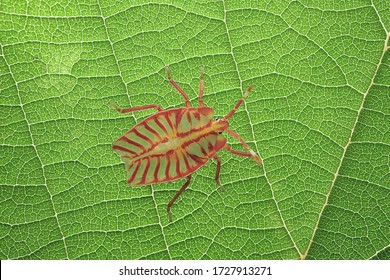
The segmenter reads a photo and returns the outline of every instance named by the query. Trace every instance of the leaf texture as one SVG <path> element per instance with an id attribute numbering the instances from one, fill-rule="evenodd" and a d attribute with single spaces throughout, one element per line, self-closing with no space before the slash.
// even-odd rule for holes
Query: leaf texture
<path id="1" fill-rule="evenodd" d="M 386 1 L 174 1 L 101 1 L 97 0 L 16 2 L 5 0 L 0 5 L 0 257 L 6 259 L 388 259 L 390 239 L 390 121 L 390 62 L 389 58 L 390 14 Z M 154 111 L 150 110 L 122 116 L 107 106 L 108 101 L 126 107 L 156 103 L 167 109 L 183 106 L 183 100 L 167 81 L 164 65 L 169 65 L 173 78 L 188 94 L 193 106 L 197 106 L 200 69 L 205 66 L 205 104 L 214 108 L 217 116 L 226 116 L 251 83 L 256 84 L 250 96 L 230 120 L 230 125 L 264 160 L 261 168 L 249 159 L 221 152 L 221 181 L 226 191 L 222 193 L 214 180 L 216 163 L 212 161 L 193 175 L 191 184 L 172 208 L 173 223 L 168 223 L 165 206 L 183 184 L 184 180 L 143 187 L 131 187 L 126 184 L 124 167 L 110 145 L 113 141 Z M 234 138 L 227 138 L 234 150 L 243 148 Z"/>

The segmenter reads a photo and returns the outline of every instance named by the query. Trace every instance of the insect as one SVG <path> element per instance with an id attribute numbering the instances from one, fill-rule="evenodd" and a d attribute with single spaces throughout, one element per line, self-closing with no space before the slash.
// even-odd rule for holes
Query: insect
<path id="1" fill-rule="evenodd" d="M 204 106 L 203 97 L 204 88 L 203 67 L 200 76 L 199 99 L 199 108 L 191 107 L 188 96 L 172 78 L 169 68 L 166 67 L 169 82 L 182 96 L 185 101 L 185 107 L 164 110 L 161 106 L 154 104 L 121 109 L 113 103 L 108 104 L 121 113 L 126 113 L 155 108 L 158 112 L 148 117 L 133 127 L 113 143 L 113 150 L 118 153 L 125 164 L 127 174 L 126 181 L 133 186 L 139 186 L 172 181 L 182 178 L 186 179 L 185 183 L 167 205 L 168 222 L 172 222 L 171 207 L 188 186 L 191 180 L 191 174 L 204 165 L 212 158 L 216 161 L 215 181 L 222 191 L 224 190 L 219 180 L 221 164 L 221 160 L 216 153 L 224 148 L 232 154 L 251 158 L 261 165 L 262 160 L 244 141 L 237 133 L 229 129 L 228 119 L 233 115 L 253 88 L 253 83 L 248 89 L 232 110 L 224 117 L 220 119 L 214 119 L 214 109 Z M 221 133 L 226 132 L 239 141 L 246 148 L 247 152 L 234 150 L 227 144 L 227 140 Z"/>

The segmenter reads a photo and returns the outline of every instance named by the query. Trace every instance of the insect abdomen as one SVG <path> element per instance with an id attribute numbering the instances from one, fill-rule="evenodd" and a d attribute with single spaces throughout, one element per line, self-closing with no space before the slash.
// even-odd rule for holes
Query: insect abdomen
<path id="1" fill-rule="evenodd" d="M 180 108 L 163 111 L 151 116 L 138 124 L 113 143 L 113 149 L 120 155 L 125 164 L 127 172 L 127 182 L 132 185 L 144 185 L 175 180 L 187 176 L 195 171 L 203 165 L 219 150 L 225 145 L 226 139 L 221 135 L 210 130 L 210 123 L 213 116 L 213 109 L 206 107 L 201 108 Z"/>

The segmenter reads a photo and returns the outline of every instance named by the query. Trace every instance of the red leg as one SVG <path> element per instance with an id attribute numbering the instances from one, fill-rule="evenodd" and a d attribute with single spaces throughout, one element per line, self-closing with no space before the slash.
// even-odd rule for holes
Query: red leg
<path id="1" fill-rule="evenodd" d="M 156 110 L 160 111 L 164 110 L 163 108 L 158 105 L 154 104 L 147 105 L 134 107 L 121 109 L 116 105 L 110 102 L 108 105 L 116 110 L 120 113 L 127 113 L 132 112 L 149 109 L 155 108 Z"/>
<path id="2" fill-rule="evenodd" d="M 248 157 L 252 157 L 252 154 L 247 152 L 240 151 L 234 150 L 227 144 L 226 144 L 224 148 L 230 152 L 231 153 L 235 155 Z"/>
<path id="3" fill-rule="evenodd" d="M 168 204 L 167 207 L 167 211 L 169 222 L 172 222 L 172 218 L 171 214 L 170 209 L 176 200 L 183 192 L 188 186 L 190 182 L 191 178 L 191 175 L 190 175 L 186 177 L 186 181 L 185 183 L 172 199 Z"/>
<path id="4" fill-rule="evenodd" d="M 200 107 L 204 107 L 203 97 L 204 87 L 204 76 L 203 78 L 204 70 L 204 66 L 202 66 L 202 68 L 200 76 L 200 80 L 199 97 L 199 103 Z"/>
<path id="5" fill-rule="evenodd" d="M 166 69 L 168 76 L 169 81 L 183 97 L 184 97 L 186 106 L 188 109 L 190 106 L 190 104 L 189 99 L 187 95 L 184 91 L 184 90 L 180 88 L 178 84 L 174 81 L 172 80 L 169 68 L 167 66 Z"/>
<path id="6" fill-rule="evenodd" d="M 253 83 L 246 91 L 245 93 L 232 110 L 232 111 L 228 113 L 229 114 L 224 117 L 225 121 L 226 120 L 230 118 L 235 112 L 239 107 L 247 96 L 248 96 L 252 89 L 254 85 Z"/>
<path id="7" fill-rule="evenodd" d="M 226 131 L 236 139 L 240 141 L 243 146 L 249 151 L 249 153 L 245 152 L 238 151 L 232 150 L 230 146 L 226 144 L 225 147 L 227 150 L 233 154 L 241 156 L 245 156 L 250 157 L 254 160 L 255 160 L 258 165 L 262 165 L 262 161 L 260 157 L 249 147 L 247 143 L 245 143 L 243 139 L 235 132 L 231 130 L 227 129 Z"/>
<path id="8" fill-rule="evenodd" d="M 224 190 L 224 189 L 219 180 L 220 171 L 221 165 L 221 160 L 218 156 L 218 155 L 215 154 L 213 158 L 217 161 L 217 165 L 216 170 L 215 180 L 217 184 L 221 189 L 223 192 Z"/>

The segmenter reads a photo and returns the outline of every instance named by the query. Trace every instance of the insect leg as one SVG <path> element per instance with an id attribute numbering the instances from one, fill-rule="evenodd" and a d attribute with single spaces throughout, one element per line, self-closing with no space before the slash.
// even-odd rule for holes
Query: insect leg
<path id="1" fill-rule="evenodd" d="M 178 84 L 174 81 L 173 82 L 171 75 L 170 70 L 166 65 L 166 69 L 168 76 L 169 81 L 183 97 L 185 99 L 185 103 L 187 108 L 190 107 L 190 103 L 189 99 L 187 95 L 184 91 L 184 90 L 180 88 Z"/>
<path id="2" fill-rule="evenodd" d="M 252 157 L 252 154 L 248 152 L 238 151 L 239 150 L 234 150 L 227 144 L 225 144 L 224 148 L 230 152 L 231 153 L 235 155 L 248 157 Z"/>
<path id="3" fill-rule="evenodd" d="M 108 105 L 116 110 L 120 113 L 127 113 L 132 112 L 149 109 L 155 108 L 156 110 L 160 111 L 165 110 L 160 106 L 155 104 L 151 104 L 147 105 L 134 107 L 128 108 L 124 108 L 122 109 L 120 108 L 116 105 L 110 102 L 109 101 Z"/>
<path id="4" fill-rule="evenodd" d="M 251 84 L 248 89 L 247 89 L 245 93 L 237 103 L 233 109 L 224 117 L 225 120 L 229 119 L 236 111 L 240 106 L 243 102 L 246 97 L 248 96 L 252 89 L 254 85 L 255 84 Z"/>
<path id="5" fill-rule="evenodd" d="M 204 70 L 204 66 L 202 66 L 202 68 L 200 76 L 200 80 L 199 97 L 199 103 L 200 107 L 204 107 L 203 97 L 204 87 L 204 76 L 203 78 Z"/>
<path id="6" fill-rule="evenodd" d="M 172 222 L 172 218 L 171 214 L 170 209 L 176 200 L 183 192 L 188 186 L 190 182 L 191 178 L 191 175 L 189 175 L 186 177 L 186 181 L 185 183 L 172 199 L 168 204 L 167 207 L 167 211 L 169 222 Z"/>
<path id="7" fill-rule="evenodd" d="M 241 156 L 245 156 L 250 157 L 254 160 L 255 160 L 258 165 L 260 165 L 262 164 L 262 160 L 261 159 L 248 145 L 237 133 L 231 130 L 227 129 L 226 131 L 236 139 L 240 141 L 241 143 L 249 152 L 244 152 L 233 150 L 232 150 L 230 146 L 226 144 L 225 147 L 230 153 Z"/>
<path id="8" fill-rule="evenodd" d="M 221 189 L 223 192 L 224 190 L 224 189 L 219 180 L 220 171 L 221 165 L 221 160 L 218 156 L 218 155 L 215 154 L 213 158 L 217 161 L 217 165 L 216 170 L 215 180 L 217 184 Z"/>

